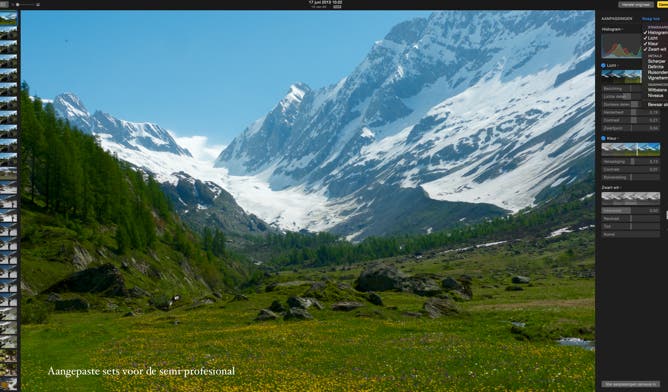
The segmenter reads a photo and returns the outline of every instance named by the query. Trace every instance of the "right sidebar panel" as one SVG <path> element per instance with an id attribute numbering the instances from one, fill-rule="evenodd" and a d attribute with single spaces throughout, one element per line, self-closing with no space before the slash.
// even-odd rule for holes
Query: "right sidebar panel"
<path id="1" fill-rule="evenodd" d="M 666 180 L 668 176 L 663 150 L 668 144 L 668 10 L 656 8 L 657 3 L 647 9 L 622 9 L 597 12 L 596 119 L 597 209 L 597 275 L 596 280 L 597 354 L 597 390 L 658 390 L 668 386 L 662 378 L 666 373 L 668 345 L 668 268 L 667 203 Z"/>

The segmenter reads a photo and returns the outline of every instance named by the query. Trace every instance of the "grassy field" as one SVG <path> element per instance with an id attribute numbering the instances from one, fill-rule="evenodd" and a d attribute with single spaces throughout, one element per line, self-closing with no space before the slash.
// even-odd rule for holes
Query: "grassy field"
<path id="1" fill-rule="evenodd" d="M 473 276 L 473 300 L 458 303 L 460 314 L 440 318 L 416 317 L 426 299 L 410 293 L 382 292 L 384 307 L 369 304 L 350 312 L 334 312 L 326 300 L 324 310 L 309 309 L 315 320 L 253 322 L 260 309 L 269 307 L 273 300 L 285 301 L 289 295 L 303 294 L 311 283 L 287 285 L 266 293 L 263 287 L 248 295 L 248 301 L 233 301 L 231 296 L 203 306 L 184 304 L 168 312 L 147 310 L 133 317 L 122 317 L 127 308 L 121 307 L 115 312 L 54 313 L 47 323 L 22 326 L 22 386 L 25 391 L 412 391 L 492 391 L 513 390 L 594 391 L 594 352 L 578 347 L 564 347 L 555 342 L 560 337 L 594 338 L 594 293 L 592 233 L 572 233 L 539 243 L 521 242 L 389 260 L 409 274 L 433 274 L 456 277 L 464 273 Z M 364 266 L 354 265 L 305 270 L 285 271 L 271 277 L 267 283 L 327 280 L 351 284 Z M 48 375 L 50 369 L 134 369 L 145 374 L 69 377 Z M 149 367 L 158 372 L 164 369 L 234 369 L 234 375 L 207 376 L 145 375 Z M 507 289 L 514 274 L 531 276 L 531 283 L 514 292 Z M 522 327 L 513 326 L 511 322 L 526 324 Z"/>

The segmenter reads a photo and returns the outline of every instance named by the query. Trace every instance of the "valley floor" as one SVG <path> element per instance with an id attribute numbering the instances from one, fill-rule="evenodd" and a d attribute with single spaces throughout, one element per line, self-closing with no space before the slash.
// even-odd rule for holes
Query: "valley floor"
<path id="1" fill-rule="evenodd" d="M 311 285 L 285 285 L 270 292 L 262 290 L 248 295 L 248 301 L 232 301 L 232 297 L 198 307 L 181 306 L 169 312 L 155 311 L 126 318 L 117 312 L 55 313 L 47 324 L 22 326 L 22 388 L 27 391 L 409 391 L 594 390 L 594 352 L 585 348 L 559 345 L 557 340 L 566 336 L 594 340 L 594 300 L 593 257 L 570 259 L 558 250 L 531 251 L 511 257 L 513 245 L 504 245 L 494 249 L 481 249 L 459 253 L 433 254 L 419 260 L 408 258 L 391 260 L 408 273 L 434 273 L 457 276 L 465 272 L 474 278 L 472 301 L 457 302 L 460 311 L 457 315 L 431 319 L 419 313 L 426 298 L 409 293 L 381 292 L 384 307 L 369 304 L 350 312 L 335 312 L 325 300 L 323 310 L 309 309 L 315 319 L 304 321 L 253 321 L 260 309 L 267 308 L 275 299 L 284 302 L 287 296 L 302 294 Z M 282 282 L 329 279 L 350 284 L 360 274 L 360 265 L 284 272 L 274 278 Z M 122 375 L 66 377 L 48 374 L 51 369 L 139 369 L 145 373 L 149 367 L 157 371 L 156 375 Z M 196 376 L 159 375 L 161 369 L 229 369 L 233 367 L 234 375 Z M 531 276 L 531 282 L 516 291 L 508 290 L 511 275 L 519 272 Z"/>

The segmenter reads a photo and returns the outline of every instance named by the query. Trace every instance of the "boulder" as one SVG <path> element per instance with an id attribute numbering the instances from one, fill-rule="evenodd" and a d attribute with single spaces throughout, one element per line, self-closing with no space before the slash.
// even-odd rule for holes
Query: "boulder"
<path id="1" fill-rule="evenodd" d="M 183 304 L 185 305 L 185 310 L 192 310 L 200 308 L 209 305 L 211 305 L 217 302 L 217 298 L 215 296 L 211 295 L 207 295 L 203 297 L 193 300 L 191 304 L 187 305 Z"/>
<path id="2" fill-rule="evenodd" d="M 59 292 L 98 293 L 107 296 L 128 296 L 128 291 L 125 286 L 124 278 L 118 268 L 111 264 L 105 264 L 98 267 L 90 268 L 77 272 L 62 280 L 45 291 Z"/>
<path id="3" fill-rule="evenodd" d="M 322 309 L 322 305 L 318 301 L 313 298 L 297 297 L 293 296 L 288 298 L 287 303 L 290 308 L 296 308 L 307 309 L 315 304 L 315 308 Z"/>
<path id="4" fill-rule="evenodd" d="M 93 262 L 93 258 L 87 250 L 78 246 L 74 246 L 73 251 L 72 262 L 75 267 L 79 270 L 83 270 L 90 264 Z"/>
<path id="5" fill-rule="evenodd" d="M 305 298 L 311 301 L 312 305 L 313 306 L 319 310 L 323 310 L 324 308 L 324 307 L 317 299 L 313 298 Z"/>
<path id="6" fill-rule="evenodd" d="M 299 308 L 290 308 L 284 317 L 285 320 L 308 320 L 313 319 L 313 317 L 307 310 Z"/>
<path id="7" fill-rule="evenodd" d="M 467 275 L 463 275 L 458 279 L 447 277 L 441 281 L 441 285 L 448 294 L 449 297 L 457 301 L 467 301 L 471 299 L 473 294 L 472 291 L 472 278 Z"/>
<path id="8" fill-rule="evenodd" d="M 313 283 L 309 289 L 309 291 L 311 291 L 315 293 L 324 291 L 327 288 L 328 282 L 324 282 L 321 281 Z"/>
<path id="9" fill-rule="evenodd" d="M 428 277 L 411 277 L 406 279 L 404 283 L 407 289 L 417 295 L 431 297 L 440 294 L 443 290 L 435 280 Z"/>
<path id="10" fill-rule="evenodd" d="M 207 296 L 200 299 L 199 299 L 195 302 L 196 304 L 205 305 L 210 305 L 215 303 L 216 302 L 215 297 L 211 297 Z"/>
<path id="11" fill-rule="evenodd" d="M 150 297 L 150 293 L 149 293 L 145 290 L 142 289 L 137 286 L 133 286 L 128 292 L 129 296 L 137 298 L 144 297 Z"/>
<path id="12" fill-rule="evenodd" d="M 75 298 L 71 299 L 57 300 L 54 302 L 55 310 L 60 311 L 86 311 L 90 308 L 90 304 L 85 300 L 81 298 Z"/>
<path id="13" fill-rule="evenodd" d="M 473 282 L 473 278 L 470 275 L 464 274 L 460 276 L 459 281 L 465 284 L 470 284 Z"/>
<path id="14" fill-rule="evenodd" d="M 357 290 L 366 292 L 371 291 L 378 291 L 399 290 L 403 289 L 404 283 L 406 276 L 393 265 L 384 263 L 377 263 L 372 265 L 363 271 L 358 278 L 355 287 Z"/>
<path id="15" fill-rule="evenodd" d="M 48 302 L 52 302 L 52 303 L 57 301 L 61 299 L 61 296 L 56 293 L 50 293 L 47 298 L 46 301 Z"/>
<path id="16" fill-rule="evenodd" d="M 530 278 L 525 276 L 524 276 L 517 275 L 512 277 L 511 282 L 514 284 L 526 284 L 530 283 Z"/>
<path id="17" fill-rule="evenodd" d="M 371 303 L 378 306 L 382 306 L 384 305 L 382 299 L 378 294 L 374 292 L 370 292 L 367 296 L 367 300 Z"/>
<path id="18" fill-rule="evenodd" d="M 330 281 L 324 282 L 316 282 L 312 284 L 310 288 L 303 293 L 302 297 L 311 297 L 321 301 L 331 302 L 363 300 L 365 297 L 348 285 L 341 283 L 337 283 Z"/>
<path id="19" fill-rule="evenodd" d="M 423 305 L 424 312 L 431 318 L 438 318 L 442 316 L 451 315 L 458 313 L 458 310 L 455 304 L 451 301 L 447 299 L 439 298 L 429 298 Z"/>
<path id="20" fill-rule="evenodd" d="M 287 310 L 278 300 L 274 300 L 268 309 L 272 311 L 273 312 L 279 313 L 284 312 Z"/>
<path id="21" fill-rule="evenodd" d="M 248 301 L 249 299 L 248 297 L 242 294 L 235 294 L 232 300 L 231 300 L 232 302 L 241 301 Z"/>
<path id="22" fill-rule="evenodd" d="M 441 283 L 442 287 L 446 290 L 460 290 L 462 287 L 460 283 L 458 281 L 451 277 L 446 277 Z"/>
<path id="23" fill-rule="evenodd" d="M 455 290 L 448 292 L 448 296 L 449 298 L 459 302 L 463 301 L 467 301 L 471 300 L 471 298 L 467 293 L 463 292 L 464 290 L 461 291 Z"/>
<path id="24" fill-rule="evenodd" d="M 261 309 L 259 313 L 255 319 L 255 321 L 261 321 L 274 320 L 278 319 L 278 315 L 272 311 L 268 309 Z"/>
<path id="25" fill-rule="evenodd" d="M 459 283 L 461 284 L 461 288 L 457 290 L 460 292 L 460 293 L 464 295 L 467 300 L 472 298 L 473 297 L 472 286 L 473 278 L 468 275 L 462 275 L 459 279 Z"/>
<path id="26" fill-rule="evenodd" d="M 337 311 L 350 311 L 361 307 L 365 305 L 359 302 L 349 301 L 341 301 L 343 302 L 338 302 L 332 305 L 332 310 Z"/>

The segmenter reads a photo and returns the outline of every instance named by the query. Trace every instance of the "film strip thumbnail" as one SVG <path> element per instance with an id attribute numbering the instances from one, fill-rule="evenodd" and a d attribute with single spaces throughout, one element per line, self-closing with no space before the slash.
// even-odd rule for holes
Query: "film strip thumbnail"
<path id="1" fill-rule="evenodd" d="M 13 279 L 9 278 L 11 279 L 0 279 L 0 293 L 17 293 L 18 291 L 18 280 L 14 278 Z"/>
<path id="2" fill-rule="evenodd" d="M 5 279 L 16 279 L 18 276 L 18 267 L 15 265 L 0 265 L 0 280 Z M 7 293 L 4 293 L 0 292 L 0 296 Z M 2 298 L 0 298 L 0 302 L 2 302 Z M 1 303 L 0 303 L 1 306 L 3 304 Z M 15 306 L 13 305 L 8 305 L 11 306 Z"/>
<path id="3" fill-rule="evenodd" d="M 18 391 L 18 378 L 16 377 L 0 377 L 0 391 Z"/>
<path id="4" fill-rule="evenodd" d="M 18 196 L 15 194 L 0 194 L 0 208 L 10 209 L 14 209 L 18 207 Z M 7 225 L 0 225 L 0 235 L 4 235 L 4 227 Z M 10 235 L 16 235 L 15 233 Z"/>
<path id="5" fill-rule="evenodd" d="M 0 236 L 0 251 L 18 251 L 19 236 Z M 2 278 L 2 267 L 0 267 L 0 278 Z"/>
<path id="6" fill-rule="evenodd" d="M 0 41 L 9 41 L 18 40 L 18 26 L 14 25 L 0 25 Z"/>
<path id="7" fill-rule="evenodd" d="M 18 262 L 18 251 L 0 251 L 0 265 L 16 265 Z"/>
<path id="8" fill-rule="evenodd" d="M 0 125 L 16 125 L 18 121 L 18 116 L 17 111 L 0 111 Z M 0 72 L 0 78 L 2 74 Z"/>
<path id="9" fill-rule="evenodd" d="M 4 12 L 0 12 L 0 26 L 16 26 L 17 24 L 18 19 L 17 12 L 15 11 L 2 11 Z"/>
<path id="10" fill-rule="evenodd" d="M 0 68 L 0 83 L 17 83 L 18 81 L 18 70 L 13 68 L 8 69 L 6 68 Z M 3 49 L 1 42 L 0 43 L 0 54 L 2 54 L 2 47 Z"/>
<path id="11" fill-rule="evenodd" d="M 18 42 L 15 40 L 0 40 L 0 54 L 5 55 L 17 54 L 18 50 Z"/>
<path id="12" fill-rule="evenodd" d="M 17 321 L 0 321 L 0 331 L 5 331 L 8 333 L 0 333 L 0 356 L 6 361 L 0 362 L 0 391 L 6 391 L 17 390 L 19 367 L 18 369 L 17 352 L 18 343 L 17 330 Z"/>
<path id="13" fill-rule="evenodd" d="M 18 350 L 18 294 L 19 290 L 18 267 L 18 249 L 19 245 L 18 228 L 18 197 L 17 193 L 18 173 L 18 71 L 19 64 L 18 54 L 18 31 L 16 12 L 0 13 L 0 391 L 15 391 L 19 389 L 18 382 L 19 373 Z"/>
<path id="14" fill-rule="evenodd" d="M 18 84 L 16 83 L 0 83 L 0 97 L 16 97 L 18 94 Z"/>
<path id="15" fill-rule="evenodd" d="M 0 139 L 16 139 L 18 136 L 18 130 L 16 125 L 11 125 L 9 126 L 0 126 Z"/>
<path id="16" fill-rule="evenodd" d="M 18 101 L 16 97 L 12 96 L 13 97 L 0 97 L 0 111 L 13 111 L 18 109 Z M 0 62 L 1 64 L 2 60 L 0 57 Z"/>

